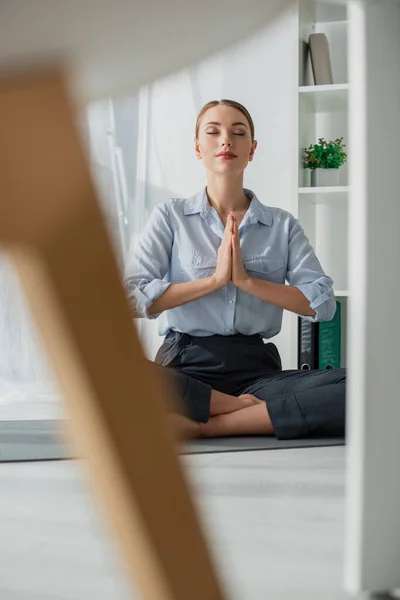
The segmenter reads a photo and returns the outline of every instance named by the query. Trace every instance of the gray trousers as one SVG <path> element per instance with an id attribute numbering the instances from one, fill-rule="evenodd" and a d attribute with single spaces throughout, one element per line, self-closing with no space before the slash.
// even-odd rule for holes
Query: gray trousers
<path id="1" fill-rule="evenodd" d="M 162 372 L 178 395 L 178 411 L 196 421 L 207 422 L 210 416 L 210 398 L 212 389 L 236 396 L 249 393 L 265 401 L 271 421 L 278 439 L 343 436 L 345 432 L 346 369 L 300 371 L 302 370 L 283 370 L 278 350 L 272 342 L 267 343 L 258 335 L 245 335 L 196 337 L 178 332 L 170 332 L 166 337 L 155 358 L 155 363 L 163 367 Z"/>

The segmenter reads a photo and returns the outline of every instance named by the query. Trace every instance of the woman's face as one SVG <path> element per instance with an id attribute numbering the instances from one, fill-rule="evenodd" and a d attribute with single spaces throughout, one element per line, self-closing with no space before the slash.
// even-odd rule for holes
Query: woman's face
<path id="1" fill-rule="evenodd" d="M 252 158 L 257 145 L 256 140 L 252 143 L 250 125 L 245 116 L 240 110 L 226 105 L 218 105 L 209 109 L 203 116 L 199 125 L 198 138 L 195 142 L 195 149 L 197 157 L 202 160 L 206 168 L 213 172 L 221 174 L 236 173 L 244 171 L 248 163 Z"/>

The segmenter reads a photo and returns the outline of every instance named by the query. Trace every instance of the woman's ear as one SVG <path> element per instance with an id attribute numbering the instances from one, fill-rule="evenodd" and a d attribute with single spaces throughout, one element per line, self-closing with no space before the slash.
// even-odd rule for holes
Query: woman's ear
<path id="1" fill-rule="evenodd" d="M 249 157 L 249 161 L 253 161 L 252 160 L 254 156 L 255 151 L 257 147 L 258 143 L 255 139 L 252 145 L 252 146 L 252 147 L 250 151 Z"/>
<path id="2" fill-rule="evenodd" d="M 203 158 L 201 156 L 201 154 L 199 144 L 197 139 L 194 140 L 195 144 L 195 149 L 196 157 L 199 159 Z"/>

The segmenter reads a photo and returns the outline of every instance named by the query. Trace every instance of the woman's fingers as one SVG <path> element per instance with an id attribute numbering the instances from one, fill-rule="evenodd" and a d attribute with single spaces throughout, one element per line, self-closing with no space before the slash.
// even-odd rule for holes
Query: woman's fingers
<path id="1" fill-rule="evenodd" d="M 235 253 L 237 250 L 238 238 L 235 232 L 232 236 L 232 248 Z"/>
<path id="2" fill-rule="evenodd" d="M 232 233 L 230 233 L 229 236 L 225 249 L 226 255 L 229 259 L 231 257 L 233 241 L 232 240 Z"/>
<path id="3" fill-rule="evenodd" d="M 231 236 L 233 229 L 233 220 L 231 216 L 228 216 L 223 237 L 222 239 L 222 243 L 229 246 L 231 242 Z"/>
<path id="4" fill-rule="evenodd" d="M 229 235 L 231 231 L 231 221 L 230 217 L 228 217 L 225 228 L 222 240 L 222 242 L 226 242 L 229 238 Z"/>

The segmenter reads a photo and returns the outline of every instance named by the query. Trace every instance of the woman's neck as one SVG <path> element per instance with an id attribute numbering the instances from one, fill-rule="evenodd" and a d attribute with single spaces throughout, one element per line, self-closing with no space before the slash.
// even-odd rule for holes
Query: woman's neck
<path id="1" fill-rule="evenodd" d="M 218 177 L 208 175 L 207 188 L 206 190 L 208 199 L 211 206 L 215 208 L 222 218 L 230 213 L 243 213 L 247 211 L 250 201 L 245 194 L 243 188 L 243 174 L 236 178 Z"/>

